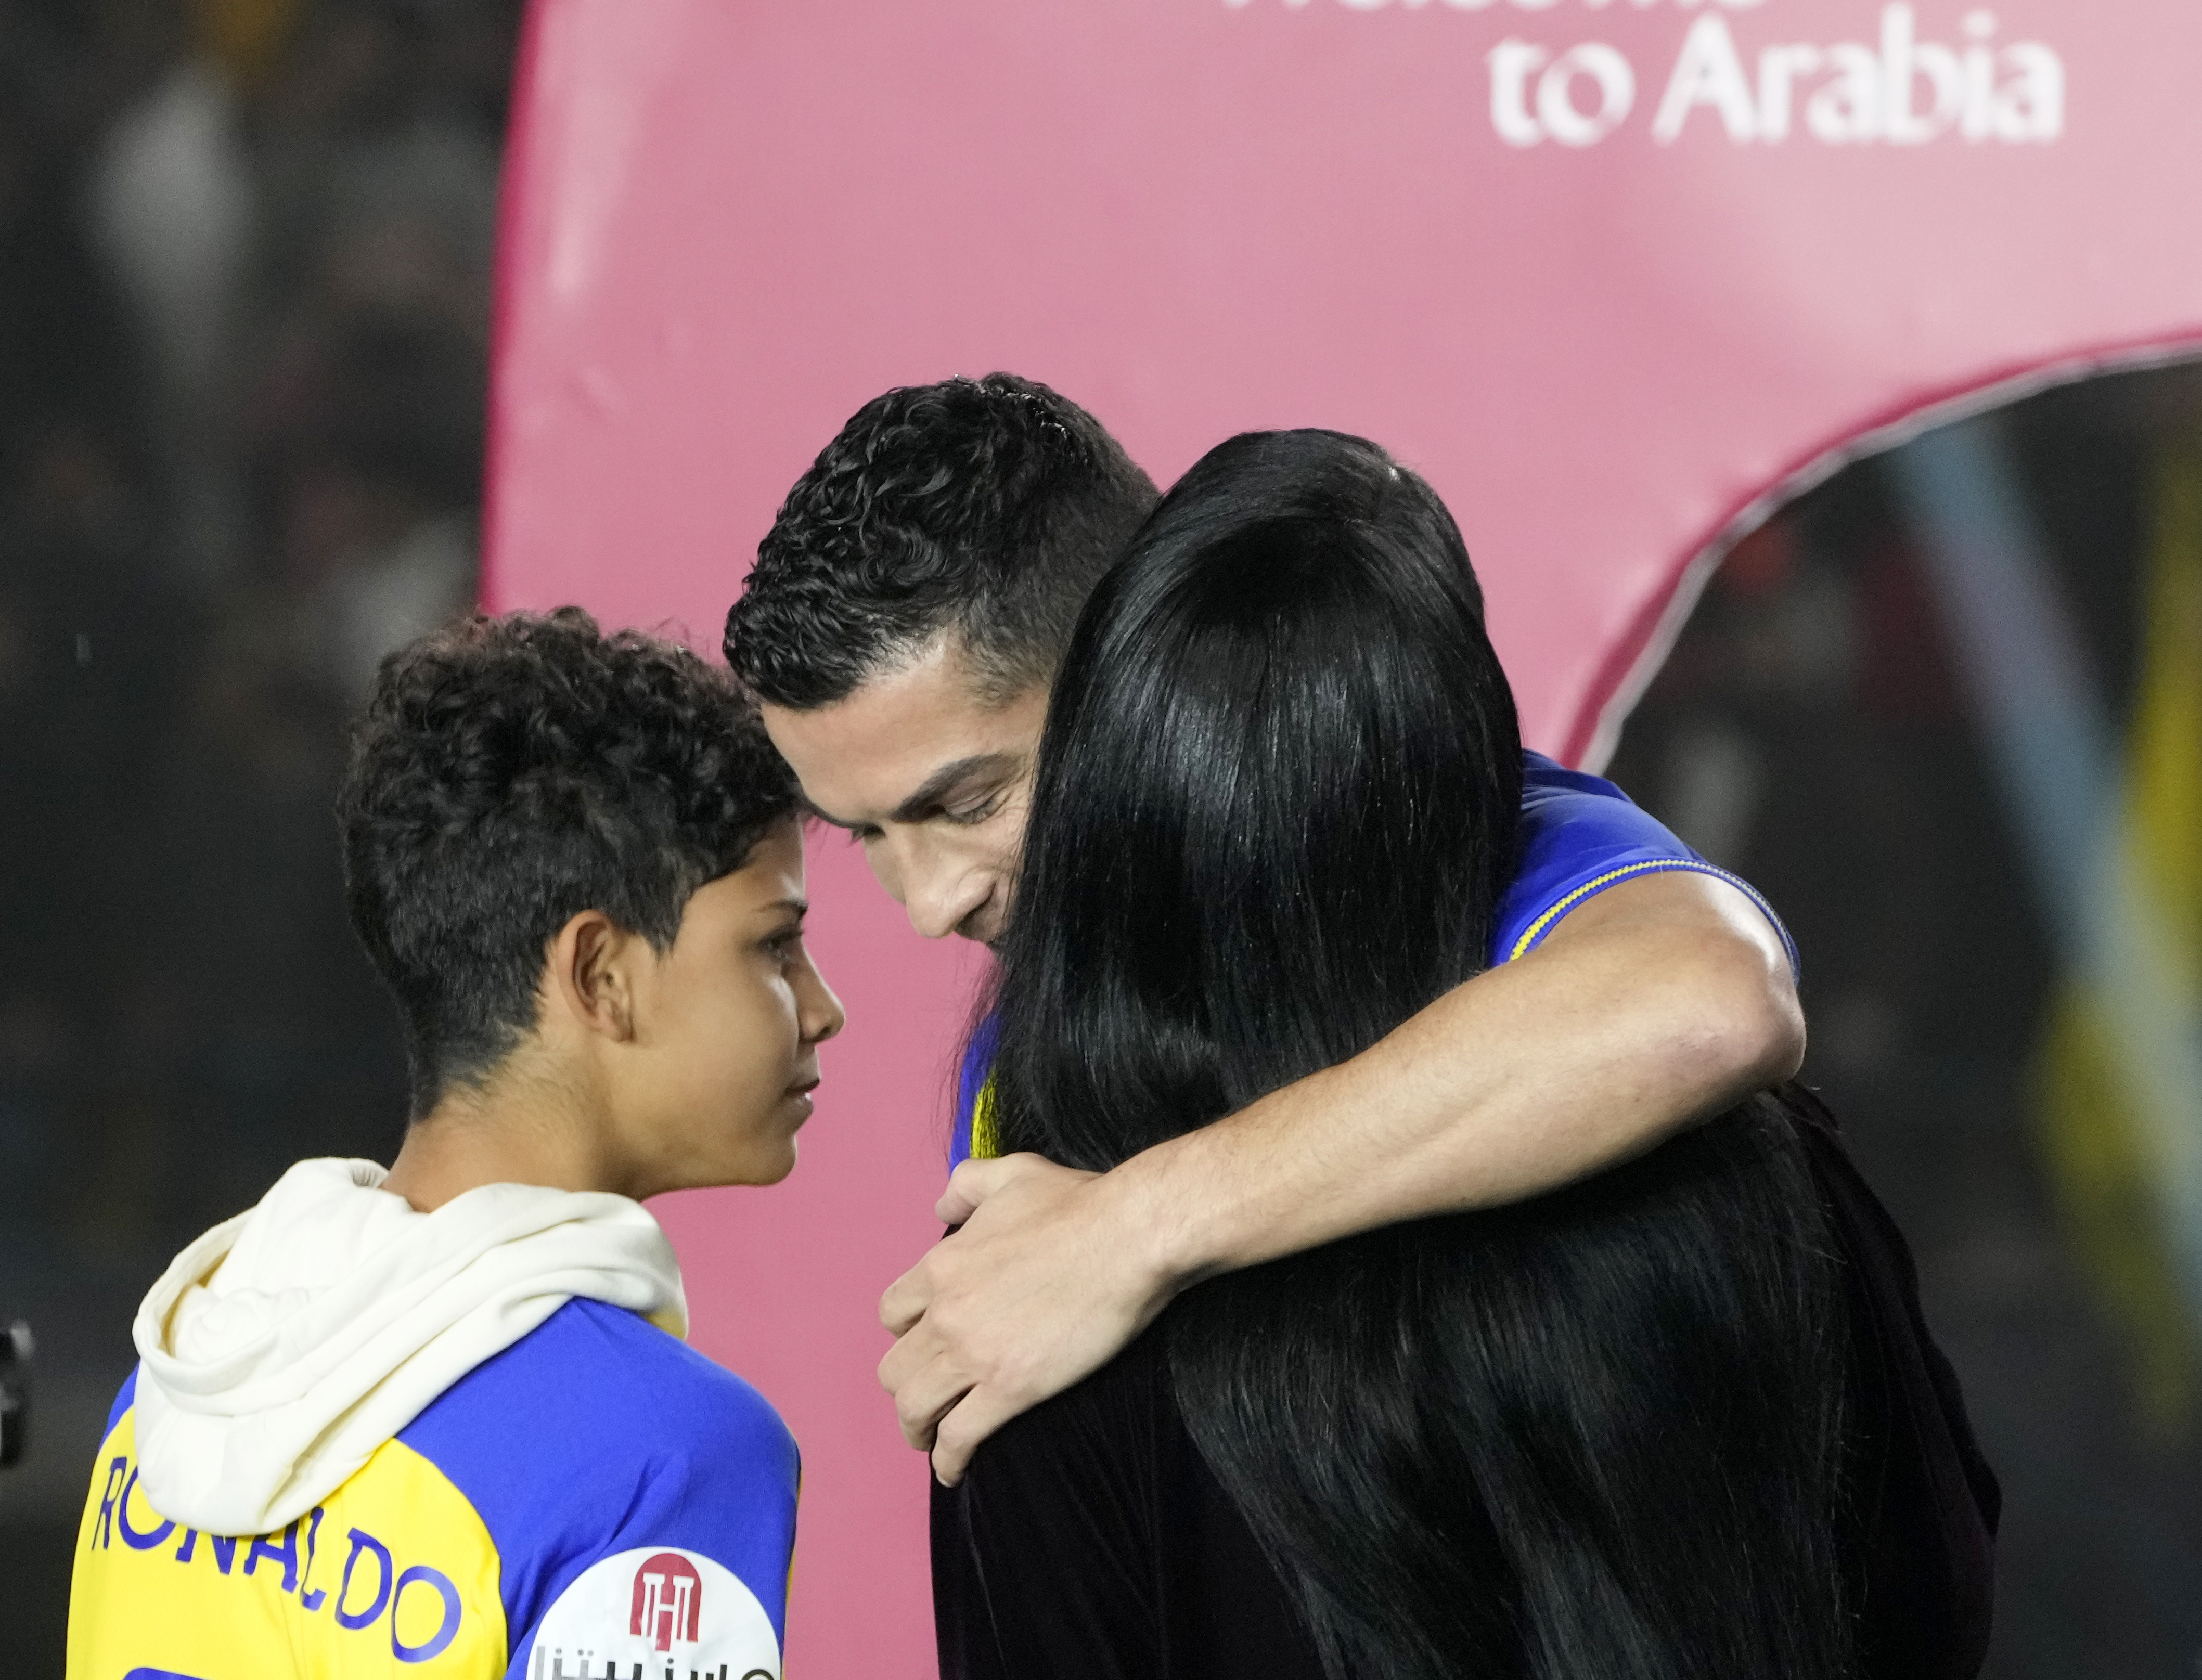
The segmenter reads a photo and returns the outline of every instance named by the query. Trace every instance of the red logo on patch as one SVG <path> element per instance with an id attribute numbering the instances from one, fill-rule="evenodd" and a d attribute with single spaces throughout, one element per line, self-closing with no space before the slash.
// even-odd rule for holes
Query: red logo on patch
<path id="1" fill-rule="evenodd" d="M 638 1569 L 633 1588 L 630 1635 L 651 1638 L 658 1653 L 669 1651 L 674 1640 L 692 1643 L 698 1639 L 702 1583 L 697 1570 L 678 1553 L 666 1552 L 650 1556 Z"/>

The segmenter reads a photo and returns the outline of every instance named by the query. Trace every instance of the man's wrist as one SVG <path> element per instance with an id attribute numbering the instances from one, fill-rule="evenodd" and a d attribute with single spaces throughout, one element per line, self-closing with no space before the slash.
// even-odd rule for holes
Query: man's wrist
<path id="1" fill-rule="evenodd" d="M 1104 1225 L 1141 1279 L 1157 1310 L 1185 1289 L 1219 1269 L 1210 1251 L 1200 1198 L 1186 1193 L 1188 1143 L 1193 1134 L 1157 1143 L 1095 1180 L 1093 1189 L 1105 1199 Z"/>
<path id="2" fill-rule="evenodd" d="M 1122 1240 L 1133 1246 L 1163 1302 L 1203 1280 L 1279 1253 L 1276 1231 L 1263 1229 L 1262 1192 L 1244 1180 L 1245 1167 L 1254 1159 L 1271 1160 L 1275 1151 L 1266 1148 L 1249 1156 L 1248 1129 L 1274 1131 L 1272 1109 L 1285 1096 L 1273 1093 L 1227 1118 L 1155 1145 L 1123 1162 L 1099 1181 L 1117 1201 L 1110 1215 Z M 1328 1088 L 1337 1070 L 1325 1070 L 1289 1089 L 1312 1096 L 1316 1087 Z"/>

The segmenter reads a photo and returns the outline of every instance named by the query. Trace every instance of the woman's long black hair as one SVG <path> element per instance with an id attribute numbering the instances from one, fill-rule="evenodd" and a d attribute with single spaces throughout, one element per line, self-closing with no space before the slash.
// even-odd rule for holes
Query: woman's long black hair
<path id="1" fill-rule="evenodd" d="M 1779 1106 L 1762 1098 L 1597 1179 L 1516 1207 L 1418 1221 L 1204 1283 L 1177 1301 L 1163 1323 L 1179 1404 L 1197 1443 L 1292 1589 L 1333 1677 L 1834 1680 L 1848 1665 L 1834 1540 L 1843 1351 L 1838 1278 L 1810 1174 Z M 1357 1054 L 1485 964 L 1498 896 L 1512 869 L 1522 785 L 1517 722 L 1457 528 L 1429 487 L 1369 442 L 1328 432 L 1245 434 L 1212 450 L 1169 494 L 1087 607 L 1053 694 L 1016 908 L 1000 955 L 997 1110 L 1004 1145 L 1098 1170 Z"/>

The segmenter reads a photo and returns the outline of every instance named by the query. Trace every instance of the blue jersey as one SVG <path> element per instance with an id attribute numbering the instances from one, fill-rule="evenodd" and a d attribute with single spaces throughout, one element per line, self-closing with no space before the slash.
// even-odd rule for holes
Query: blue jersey
<path id="1" fill-rule="evenodd" d="M 519 1679 L 779 1680 L 799 1469 L 795 1443 L 775 1412 L 752 1388 L 637 1315 L 579 1297 L 455 1383 L 321 1504 L 277 1535 L 221 1538 L 180 1527 L 150 1508 L 137 1483 L 132 1376 L 115 1403 L 78 1535 L 70 1613 L 68 1680 L 275 1680 L 275 1677 L 441 1675 Z"/>
<path id="2" fill-rule="evenodd" d="M 1565 914 L 1600 891 L 1642 874 L 1681 871 L 1706 873 L 1729 882 L 1747 895 L 1771 921 L 1796 967 L 1796 948 L 1770 906 L 1747 882 L 1701 858 L 1607 779 L 1568 770 L 1540 754 L 1526 752 L 1518 871 L 1498 905 L 1491 956 L 1493 964 L 1515 960 L 1536 948 Z M 972 1035 L 960 1070 L 951 1164 L 992 1154 L 987 1120 L 988 1085 L 995 1046 L 995 1022 L 989 1018 Z"/>

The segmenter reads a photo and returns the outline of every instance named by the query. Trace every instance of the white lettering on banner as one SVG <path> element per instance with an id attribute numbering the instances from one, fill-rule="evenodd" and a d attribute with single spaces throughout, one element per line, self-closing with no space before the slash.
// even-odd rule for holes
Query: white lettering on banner
<path id="1" fill-rule="evenodd" d="M 1734 144 L 1782 144 L 1801 132 L 1822 144 L 1922 147 L 1952 135 L 1970 144 L 2052 144 L 2064 133 L 2067 85 L 2064 62 L 2054 48 L 2036 40 L 1996 45 L 2000 26 L 1993 11 L 1975 9 L 1962 15 L 1959 44 L 1928 38 L 1912 0 L 1892 0 L 1880 8 L 1875 41 L 1769 42 L 1752 48 L 1740 42 L 1725 13 L 1755 12 L 1769 0 L 1575 0 L 1583 9 L 1696 10 L 1650 125 L 1651 139 L 1663 147 L 1679 142 L 1700 111 Z M 1492 130 L 1506 146 L 1528 150 L 1548 140 L 1576 150 L 1601 144 L 1623 126 L 1637 103 L 1636 66 L 1617 48 L 1599 40 L 1554 45 L 1508 37 L 1487 52 Z M 1334 0 L 1346 9 L 1557 12 L 1569 0 Z M 1277 0 L 1287 10 L 1304 10 L 1318 0 Z M 1228 9 L 1245 9 L 1255 0 L 1224 0 Z"/>
<path id="2" fill-rule="evenodd" d="M 1799 81 L 1820 69 L 1825 56 L 1816 47 L 1802 44 L 1767 47 L 1760 56 L 1757 121 L 1758 138 L 1778 144 L 1791 132 L 1794 90 Z M 1662 118 L 1667 114 L 1667 102 L 1663 102 Z M 1671 84 L 1668 101 L 1675 97 Z M 1679 134 L 1679 119 L 1675 132 Z"/>
<path id="3" fill-rule="evenodd" d="M 1721 115 L 1731 139 L 1740 144 L 1756 138 L 1760 129 L 1757 109 L 1739 54 L 1725 21 L 1710 15 L 1693 26 L 1653 123 L 1652 136 L 1659 144 L 1670 144 L 1678 137 L 1691 111 L 1700 105 L 1709 105 Z"/>
<path id="4" fill-rule="evenodd" d="M 1859 43 L 1768 45 L 1759 54 L 1755 98 L 1743 56 L 1726 21 L 1713 15 L 1693 24 L 1652 124 L 1652 138 L 1662 145 L 1675 142 L 1693 112 L 1702 108 L 1717 114 L 1731 142 L 1780 144 L 1790 136 L 1797 89 L 1816 74 L 1825 73 L 1806 105 L 1805 126 L 1822 143 L 1921 146 L 1955 130 L 1969 142 L 2047 143 L 2062 137 L 2064 112 L 2064 71 L 2060 56 L 2042 43 L 2017 43 L 1998 54 L 1991 44 L 1998 26 L 1993 13 L 1975 10 L 1964 19 L 1964 49 L 1920 38 L 1913 5 L 1893 3 L 1882 8 L 1878 49 Z"/>
<path id="5" fill-rule="evenodd" d="M 1868 47 L 1843 42 L 1827 50 L 1826 59 L 1834 76 L 1814 93 L 1807 109 L 1807 127 L 1816 138 L 1828 144 L 1869 142 L 1880 132 L 1882 79 L 1879 58 Z"/>
<path id="6" fill-rule="evenodd" d="M 1501 42 L 1488 56 L 1492 76 L 1491 113 L 1494 130 L 1510 146 L 1528 147 L 1540 144 L 1546 136 L 1540 122 L 1528 109 L 1526 94 L 1528 75 L 1550 58 L 1545 49 L 1512 39 Z"/>
<path id="7" fill-rule="evenodd" d="M 1396 3 L 1404 9 L 1419 9 L 1434 6 L 1443 9 L 1477 12 L 1499 8 L 1500 0 L 1338 0 L 1353 10 L 1375 11 Z M 1671 0 L 1672 4 L 1687 10 L 1710 4 L 1731 11 L 1752 10 L 1767 3 L 1767 0 Z M 1604 9 L 1610 6 L 1642 10 L 1662 3 L 1662 0 L 1579 0 L 1590 9 Z M 1540 12 L 1553 10 L 1563 0 L 1504 0 L 1506 5 L 1517 11 Z M 1286 9 L 1306 9 L 1311 0 L 1281 0 Z M 1253 0 L 1224 0 L 1228 9 L 1242 9 L 1251 4 Z"/>
<path id="8" fill-rule="evenodd" d="M 1599 43 L 1581 44 L 1552 60 L 1546 50 L 1510 38 L 1492 51 L 1492 120 L 1495 130 L 1510 145 L 1532 147 L 1548 138 L 1563 145 L 1579 148 L 1596 144 L 1625 120 L 1634 105 L 1636 85 L 1633 67 L 1618 50 Z M 1577 106 L 1575 90 L 1578 79 L 1587 79 L 1596 91 L 1596 104 L 1588 112 Z M 1528 78 L 1540 67 L 1545 67 L 1536 83 L 1534 116 L 1529 109 Z"/>
<path id="9" fill-rule="evenodd" d="M 1554 140 L 1566 146 L 1582 147 L 1596 144 L 1619 126 L 1634 107 L 1636 79 L 1628 61 L 1616 50 L 1596 42 L 1576 46 L 1555 61 L 1539 79 L 1538 118 L 1545 132 Z M 1594 113 L 1585 115 L 1575 105 L 1573 90 L 1577 77 L 1587 77 L 1598 88 L 1599 103 Z"/>

